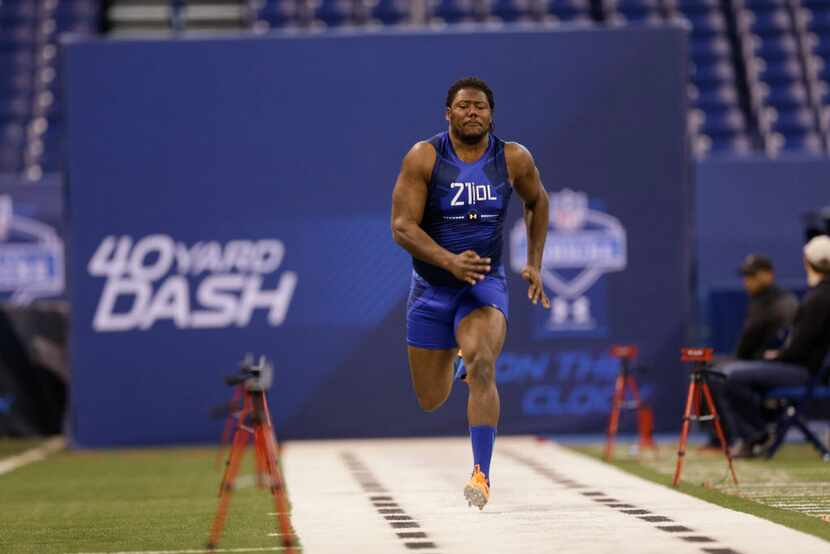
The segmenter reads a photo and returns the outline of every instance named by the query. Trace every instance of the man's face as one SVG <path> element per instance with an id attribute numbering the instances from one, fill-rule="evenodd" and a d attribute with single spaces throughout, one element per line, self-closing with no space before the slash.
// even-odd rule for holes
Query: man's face
<path id="1" fill-rule="evenodd" d="M 454 135 L 466 144 L 475 144 L 481 141 L 489 131 L 492 120 L 492 112 L 486 94 L 478 89 L 461 89 L 457 93 L 446 113 L 446 118 L 449 123 Z"/>
<path id="2" fill-rule="evenodd" d="M 771 271 L 761 270 L 753 274 L 743 276 L 743 280 L 744 288 L 751 297 L 761 292 L 768 287 L 774 282 L 774 275 Z"/>

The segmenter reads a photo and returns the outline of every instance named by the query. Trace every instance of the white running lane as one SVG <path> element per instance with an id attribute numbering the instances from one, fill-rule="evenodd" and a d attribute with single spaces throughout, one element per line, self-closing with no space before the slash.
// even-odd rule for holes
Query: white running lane
<path id="1" fill-rule="evenodd" d="M 480 512 L 467 506 L 462 493 L 471 465 L 471 451 L 468 439 L 457 438 L 344 441 L 299 441 L 286 444 L 283 461 L 293 512 L 293 522 L 307 554 L 334 553 L 386 554 L 415 551 L 433 554 L 547 553 L 586 554 L 780 554 L 785 544 L 787 552 L 802 554 L 828 554 L 830 543 L 756 517 L 722 508 L 636 477 L 547 441 L 543 442 L 529 437 L 498 437 L 492 468 L 493 486 L 490 503 Z"/>

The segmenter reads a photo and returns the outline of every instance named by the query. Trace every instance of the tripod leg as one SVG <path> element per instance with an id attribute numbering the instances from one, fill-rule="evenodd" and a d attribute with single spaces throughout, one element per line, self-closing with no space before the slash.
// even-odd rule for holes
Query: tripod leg
<path id="1" fill-rule="evenodd" d="M 277 521 L 283 546 L 287 548 L 286 553 L 291 554 L 295 553 L 296 539 L 290 519 L 289 506 L 286 491 L 277 456 L 277 447 L 271 426 L 265 426 L 261 430 L 264 445 L 261 451 L 264 457 L 263 464 L 267 468 L 271 493 L 274 498 Z"/>
<path id="2" fill-rule="evenodd" d="M 265 462 L 267 456 L 265 443 L 263 434 L 262 427 L 258 426 L 255 431 L 254 439 L 255 451 L 255 466 L 257 487 L 261 489 L 264 488 L 268 478 L 268 469 Z"/>
<path id="3" fill-rule="evenodd" d="M 690 422 L 692 414 L 691 414 L 693 403 L 699 406 L 699 402 L 695 402 L 695 398 L 699 398 L 698 384 L 693 377 L 690 382 L 684 414 L 679 444 L 677 463 L 672 485 L 677 486 L 680 480 L 685 454 Z"/>
<path id="4" fill-rule="evenodd" d="M 220 493 L 220 499 L 216 514 L 211 528 L 208 545 L 208 549 L 213 549 L 217 546 L 222 533 L 235 481 L 248 440 L 250 432 L 245 427 L 239 426 L 235 433 L 225 473 L 223 477 Z"/>
<path id="5" fill-rule="evenodd" d="M 653 439 L 653 416 L 650 408 L 642 404 L 640 397 L 639 390 L 633 375 L 629 375 L 626 381 L 626 383 L 630 391 L 637 410 L 638 422 L 638 430 L 640 449 L 649 448 L 656 449 Z"/>
<path id="6" fill-rule="evenodd" d="M 610 461 L 613 453 L 614 443 L 615 438 L 618 428 L 621 405 L 624 399 L 624 378 L 621 373 L 616 379 L 614 391 L 612 399 L 612 406 L 607 433 L 607 440 L 604 457 L 606 461 Z"/>
<path id="7" fill-rule="evenodd" d="M 723 451 L 727 459 L 728 464 L 735 486 L 738 482 L 734 468 L 732 458 L 728 448 L 722 426 L 721 427 L 720 419 L 707 382 L 705 380 L 702 384 L 702 389 L 705 397 L 709 412 L 712 415 L 714 427 Z"/>
<path id="8" fill-rule="evenodd" d="M 215 460 L 215 464 L 218 469 L 221 465 L 222 461 L 224 458 L 224 448 L 229 442 L 233 428 L 233 423 L 235 419 L 239 414 L 242 409 L 239 405 L 242 392 L 241 386 L 237 386 L 234 391 L 232 398 L 229 405 L 231 411 L 226 419 L 224 429 L 220 441 L 220 445 Z"/>

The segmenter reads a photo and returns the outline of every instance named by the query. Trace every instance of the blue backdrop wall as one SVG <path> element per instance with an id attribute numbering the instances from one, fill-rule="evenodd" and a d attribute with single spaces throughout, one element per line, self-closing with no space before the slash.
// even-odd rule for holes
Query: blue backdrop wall
<path id="1" fill-rule="evenodd" d="M 404 308 L 411 268 L 408 256 L 392 242 L 389 230 L 390 193 L 402 157 L 412 143 L 444 129 L 443 100 L 450 82 L 470 74 L 482 76 L 495 89 L 497 133 L 530 147 L 554 200 L 544 279 L 557 307 L 550 314 L 531 307 L 518 274 L 524 246 L 519 205 L 513 205 L 506 242 L 512 304 L 509 337 L 497 369 L 503 399 L 502 432 L 601 430 L 617 365 L 605 353 L 612 342 L 636 342 L 654 371 L 644 378 L 645 393 L 657 410 L 658 425 L 676 427 L 685 379 L 676 362 L 690 312 L 691 205 L 685 142 L 685 34 L 679 29 L 542 32 L 417 33 L 211 40 L 79 42 L 66 47 L 64 63 L 70 134 L 68 196 L 71 254 L 72 433 L 76 443 L 87 446 L 217 440 L 220 424 L 208 420 L 209 409 L 230 397 L 221 379 L 245 352 L 264 353 L 274 360 L 278 376 L 270 398 L 279 432 L 287 438 L 465 433 L 465 390 L 457 386 L 446 406 L 434 414 L 420 414 L 410 387 L 405 350 Z"/>
<path id="2" fill-rule="evenodd" d="M 799 293 L 806 288 L 806 279 L 802 263 L 802 250 L 805 239 L 803 217 L 805 213 L 830 205 L 830 160 L 815 158 L 794 157 L 775 160 L 762 159 L 710 160 L 697 164 L 696 187 L 696 225 L 699 295 L 704 332 L 709 343 L 720 351 L 729 352 L 735 348 L 746 309 L 747 298 L 737 274 L 737 268 L 745 256 L 751 253 L 762 253 L 770 256 L 775 265 L 778 278 L 782 285 Z"/>

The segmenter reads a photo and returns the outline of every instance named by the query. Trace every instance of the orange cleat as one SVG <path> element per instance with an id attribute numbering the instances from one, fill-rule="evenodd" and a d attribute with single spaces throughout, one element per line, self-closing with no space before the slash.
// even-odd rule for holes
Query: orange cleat
<path id="1" fill-rule="evenodd" d="M 472 476 L 464 488 L 464 494 L 469 506 L 475 506 L 482 510 L 489 500 L 489 486 L 486 475 L 480 471 L 480 465 L 475 465 Z"/>

